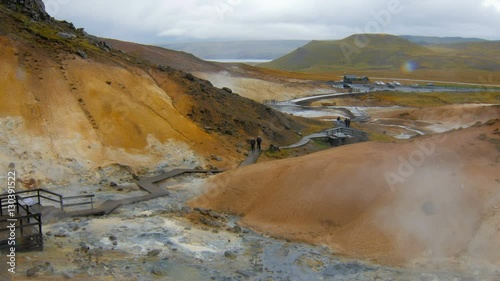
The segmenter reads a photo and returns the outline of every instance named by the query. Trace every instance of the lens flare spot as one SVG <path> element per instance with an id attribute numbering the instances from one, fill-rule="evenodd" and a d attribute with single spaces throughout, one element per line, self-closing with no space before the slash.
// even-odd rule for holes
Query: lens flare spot
<path id="1" fill-rule="evenodd" d="M 401 71 L 407 73 L 411 73 L 417 69 L 418 67 L 418 63 L 414 61 L 410 60 L 403 63 L 403 65 L 401 67 Z"/>

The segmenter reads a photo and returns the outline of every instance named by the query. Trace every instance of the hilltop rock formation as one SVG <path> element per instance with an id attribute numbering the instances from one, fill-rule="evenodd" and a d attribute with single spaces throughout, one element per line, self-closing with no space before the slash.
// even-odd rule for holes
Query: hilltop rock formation
<path id="1" fill-rule="evenodd" d="M 6 6 L 15 11 L 21 12 L 27 15 L 32 19 L 36 21 L 46 21 L 51 19 L 50 15 L 46 11 L 44 2 L 41 0 L 0 0 L 0 3 L 6 4 Z"/>

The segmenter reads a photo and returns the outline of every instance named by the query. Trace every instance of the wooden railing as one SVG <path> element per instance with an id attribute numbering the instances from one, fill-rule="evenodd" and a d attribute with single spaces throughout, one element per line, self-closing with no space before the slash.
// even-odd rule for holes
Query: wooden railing
<path id="1" fill-rule="evenodd" d="M 364 141 L 368 140 L 368 135 L 366 132 L 352 128 L 341 127 L 337 127 L 332 129 L 326 130 L 327 136 L 334 136 L 337 134 L 342 134 L 357 138 Z"/>
<path id="2" fill-rule="evenodd" d="M 16 195 L 28 205 L 43 205 L 44 201 L 47 202 L 56 203 L 56 206 L 63 210 L 66 208 L 85 205 L 90 205 L 90 208 L 93 209 L 95 201 L 94 200 L 95 195 L 91 194 L 92 195 L 66 196 L 44 189 L 37 189 L 35 190 L 31 190 L 16 192 Z M 3 210 L 0 208 L 0 217 L 2 214 Z M 0 201 L 0 205 L 2 205 Z"/>
<path id="3" fill-rule="evenodd" d="M 94 210 L 94 203 L 95 203 L 94 199 L 95 195 L 91 194 L 92 195 L 83 195 L 75 196 L 63 197 L 62 200 L 62 209 L 70 207 L 80 206 L 85 205 L 90 205 L 90 209 Z M 69 203 L 69 201 L 73 202 L 75 203 Z"/>
<path id="4" fill-rule="evenodd" d="M 34 211 L 30 206 L 25 204 L 23 200 L 17 195 L 0 195 L 0 210 L 1 214 L 0 219 L 0 250 L 9 249 L 13 247 L 18 251 L 35 250 L 43 250 L 43 239 L 41 214 Z M 15 244 L 11 243 L 15 240 Z M 8 239 L 13 237 L 15 239 Z M 12 226 L 13 223 L 15 227 Z"/>

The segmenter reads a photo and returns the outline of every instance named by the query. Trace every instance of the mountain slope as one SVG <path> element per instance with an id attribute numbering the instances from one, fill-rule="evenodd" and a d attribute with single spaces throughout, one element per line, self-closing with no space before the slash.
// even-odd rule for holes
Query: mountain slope
<path id="1" fill-rule="evenodd" d="M 110 43 L 114 48 L 125 51 L 125 52 L 145 59 L 156 64 L 173 67 L 173 68 L 188 72 L 198 71 L 203 72 L 216 72 L 223 71 L 224 68 L 216 64 L 201 59 L 189 53 L 171 50 L 156 46 L 151 46 L 111 39 L 104 39 L 105 41 Z"/>
<path id="2" fill-rule="evenodd" d="M 273 69 L 308 72 L 339 71 L 349 69 L 395 71 L 401 69 L 406 63 L 411 62 L 420 69 L 464 71 L 471 70 L 496 71 L 500 70 L 500 53 L 497 42 L 478 42 L 431 46 L 422 46 L 397 36 L 378 34 L 361 34 L 351 36 L 345 39 L 336 41 L 315 41 L 287 55 L 269 63 L 262 64 L 261 66 Z M 450 50 L 460 49 L 462 53 L 455 51 L 450 52 Z"/>
<path id="3" fill-rule="evenodd" d="M 284 55 L 292 51 L 301 46 L 305 45 L 309 41 L 299 40 L 274 40 L 264 41 L 240 41 L 218 42 L 201 42 L 181 43 L 165 44 L 160 46 L 171 49 L 191 53 L 203 59 L 275 59 Z"/>
<path id="4" fill-rule="evenodd" d="M 63 185 L 79 182 L 96 183 L 103 179 L 97 175 L 104 169 L 132 171 L 136 174 L 168 166 L 205 166 L 232 167 L 243 159 L 245 147 L 239 150 L 235 146 L 244 143 L 249 136 L 261 134 L 267 143 L 289 143 L 299 138 L 295 131 L 302 131 L 309 125 L 320 125 L 320 123 L 284 115 L 255 102 L 224 90 L 213 87 L 210 82 L 199 79 L 188 73 L 168 67 L 158 67 L 144 59 L 112 48 L 109 44 L 74 28 L 72 24 L 31 16 L 38 13 L 30 6 L 13 6 L 0 4 L 0 74 L 0 126 L 2 130 L 0 156 L 4 163 L 15 162 L 20 181 L 37 181 L 41 184 Z M 117 174 L 131 176 L 129 172 Z"/>
<path id="5" fill-rule="evenodd" d="M 380 35 L 354 35 L 338 41 L 314 41 L 291 53 L 269 63 L 262 64 L 261 66 L 283 70 L 306 71 L 321 71 L 331 69 L 340 69 L 346 66 L 364 68 L 392 68 L 396 65 L 399 67 L 402 63 L 415 56 L 428 56 L 433 54 L 433 52 L 419 45 L 396 36 L 378 34 Z"/>
<path id="6" fill-rule="evenodd" d="M 487 42 L 487 40 L 478 38 L 473 38 L 451 37 L 441 37 L 423 36 L 401 35 L 400 37 L 420 45 L 424 45 L 445 44 L 466 43 L 469 42 Z"/>

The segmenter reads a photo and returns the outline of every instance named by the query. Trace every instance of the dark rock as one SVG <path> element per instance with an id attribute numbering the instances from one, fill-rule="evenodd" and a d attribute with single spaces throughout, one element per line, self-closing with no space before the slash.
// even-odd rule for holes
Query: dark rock
<path id="1" fill-rule="evenodd" d="M 155 249 L 156 250 L 152 250 L 147 253 L 147 256 L 150 257 L 156 257 L 160 255 L 161 254 L 161 250 Z"/>
<path id="2" fill-rule="evenodd" d="M 44 2 L 41 0 L 0 0 L 0 3 L 6 4 L 9 9 L 15 10 L 23 13 L 28 16 L 33 20 L 38 21 L 48 21 L 52 18 L 50 16 L 46 11 Z"/>
<path id="3" fill-rule="evenodd" d="M 113 83 L 110 81 L 106 81 L 106 84 L 111 85 Z"/>
<path id="4" fill-rule="evenodd" d="M 84 36 L 86 35 L 86 33 L 84 29 L 85 28 L 80 28 L 76 29 L 77 34 Z"/>
<path id="5" fill-rule="evenodd" d="M 114 241 L 118 240 L 117 239 L 117 237 L 113 235 L 111 235 L 110 237 L 109 235 L 109 240 Z"/>
<path id="6" fill-rule="evenodd" d="M 219 162 L 223 161 L 222 157 L 215 155 L 211 155 L 211 159 L 215 161 L 219 161 Z"/>
<path id="7" fill-rule="evenodd" d="M 63 20 L 62 23 L 66 24 L 68 28 L 70 28 L 72 30 L 76 30 L 76 29 L 73 23 L 71 22 L 70 22 Z"/>
<path id="8" fill-rule="evenodd" d="M 110 187 L 116 187 L 119 185 L 117 183 L 113 182 L 111 182 L 110 185 Z"/>
<path id="9" fill-rule="evenodd" d="M 113 50 L 113 46 L 109 43 L 105 41 L 101 41 L 102 45 L 107 48 L 111 50 L 112 48 Z"/>
<path id="10" fill-rule="evenodd" d="M 31 268 L 26 271 L 26 276 L 29 277 L 33 277 L 39 272 L 41 268 L 38 266 L 36 266 Z"/>
<path id="11" fill-rule="evenodd" d="M 88 56 L 84 51 L 80 50 L 76 50 L 78 51 L 76 53 L 82 57 L 84 59 L 88 59 Z"/>
<path id="12" fill-rule="evenodd" d="M 274 152 L 278 152 L 280 151 L 279 147 L 276 146 L 275 147 L 272 143 L 269 148 L 269 151 Z"/>
<path id="13" fill-rule="evenodd" d="M 159 267 L 154 267 L 151 271 L 152 274 L 158 276 L 166 276 L 167 274 L 165 270 L 163 268 Z"/>
<path id="14" fill-rule="evenodd" d="M 203 216 L 200 220 L 200 222 L 208 226 L 215 227 L 221 227 L 222 225 L 223 224 L 215 220 L 204 217 Z"/>
<path id="15" fill-rule="evenodd" d="M 222 89 L 227 92 L 229 93 L 233 93 L 233 92 L 230 88 L 224 87 Z"/>
<path id="16" fill-rule="evenodd" d="M 235 225 L 233 228 L 233 232 L 237 233 L 241 233 L 242 232 L 242 228 L 238 225 Z"/>
<path id="17" fill-rule="evenodd" d="M 229 259 L 235 259 L 237 258 L 237 254 L 235 252 L 231 251 L 225 251 L 224 256 Z"/>
<path id="18" fill-rule="evenodd" d="M 185 78 L 190 81 L 195 81 L 195 79 L 194 75 L 190 74 L 192 73 L 187 73 L 184 75 L 184 79 Z"/>
<path id="19" fill-rule="evenodd" d="M 250 271 L 237 270 L 236 273 L 240 275 L 245 278 L 250 278 L 252 276 L 252 272 Z"/>
<path id="20" fill-rule="evenodd" d="M 167 72 L 171 71 L 171 68 L 168 66 L 159 65 L 158 64 L 157 69 L 162 72 Z"/>
<path id="21" fill-rule="evenodd" d="M 223 216 L 218 213 L 212 210 L 209 210 L 208 212 L 208 216 L 212 217 L 213 218 L 218 219 L 223 218 L 221 217 Z"/>
<path id="22" fill-rule="evenodd" d="M 194 208 L 194 211 L 198 212 L 203 215 L 207 215 L 210 213 L 206 210 L 201 208 Z"/>

